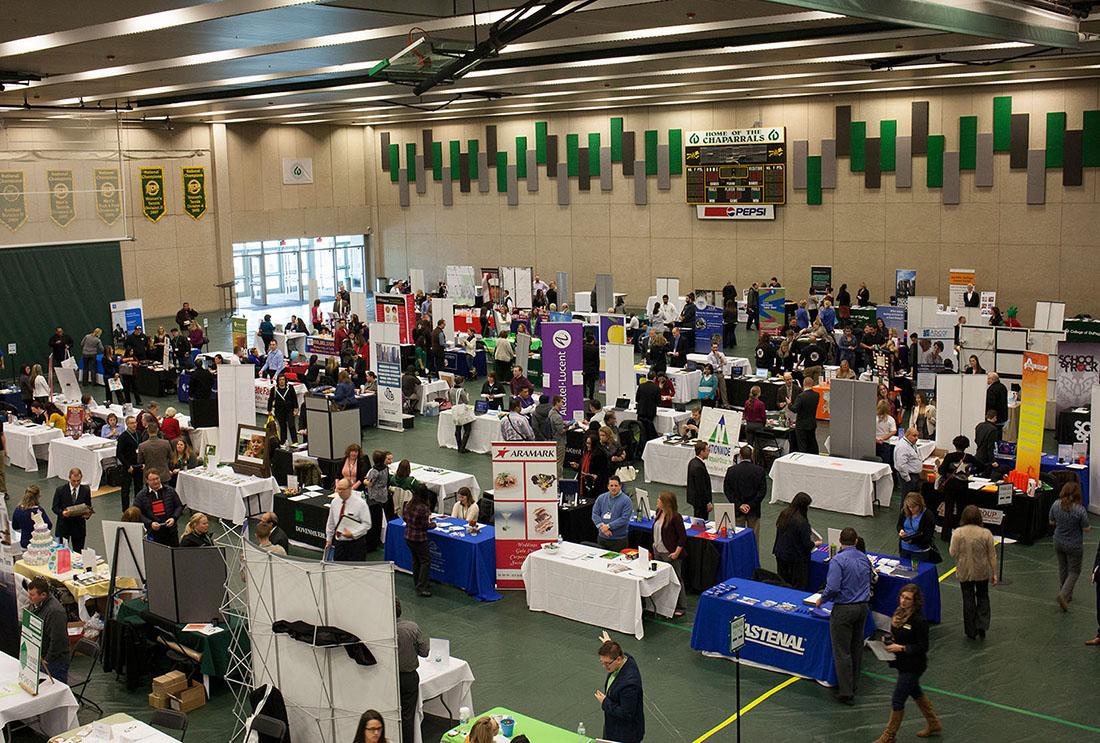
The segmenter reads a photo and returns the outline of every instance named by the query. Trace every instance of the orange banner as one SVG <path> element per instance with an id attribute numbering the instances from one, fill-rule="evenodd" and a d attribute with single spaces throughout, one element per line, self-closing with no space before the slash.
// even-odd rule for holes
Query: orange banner
<path id="1" fill-rule="evenodd" d="M 1021 386 L 1021 398 L 1017 444 L 1016 470 L 1027 474 L 1029 478 L 1039 479 L 1044 429 L 1048 376 L 1049 357 L 1045 354 L 1024 352 Z"/>

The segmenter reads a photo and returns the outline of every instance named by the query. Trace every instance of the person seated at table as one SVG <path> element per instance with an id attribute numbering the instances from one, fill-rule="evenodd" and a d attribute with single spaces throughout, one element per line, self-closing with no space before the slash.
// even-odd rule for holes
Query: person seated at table
<path id="1" fill-rule="evenodd" d="M 519 390 L 518 396 L 515 398 L 519 401 L 521 408 L 521 412 L 527 414 L 533 411 L 535 405 L 535 401 L 529 388 L 524 387 Z"/>
<path id="2" fill-rule="evenodd" d="M 897 420 L 891 415 L 889 403 L 885 400 L 878 400 L 876 411 L 876 453 L 880 460 L 891 466 L 893 462 L 893 447 L 889 444 L 889 440 L 898 434 Z"/>
<path id="3" fill-rule="evenodd" d="M 580 498 L 592 498 L 606 491 L 609 472 L 609 467 L 606 452 L 600 444 L 598 433 L 588 432 L 585 437 L 580 457 L 565 463 L 576 471 Z"/>
<path id="4" fill-rule="evenodd" d="M 363 387 L 365 392 L 377 393 L 378 384 L 377 375 L 372 371 L 366 370 L 364 376 L 364 380 Z"/>
<path id="5" fill-rule="evenodd" d="M 494 743 L 496 737 L 500 731 L 500 726 L 494 718 L 488 716 L 484 716 L 475 721 L 465 739 L 465 743 Z"/>
<path id="6" fill-rule="evenodd" d="M 169 459 L 169 474 L 170 478 L 169 483 L 172 487 L 176 487 L 177 476 L 180 471 L 198 467 L 199 463 L 197 458 L 186 441 L 181 437 L 175 440 L 171 445 L 172 447 Z"/>
<path id="7" fill-rule="evenodd" d="M 141 511 L 135 506 L 130 506 L 124 509 L 120 520 L 125 523 L 139 523 L 142 521 L 141 516 Z"/>
<path id="8" fill-rule="evenodd" d="M 361 445 L 357 443 L 352 443 L 346 447 L 340 470 L 340 476 L 348 480 L 353 490 L 361 490 L 368 471 L 370 467 L 368 460 L 364 457 Z"/>
<path id="9" fill-rule="evenodd" d="M 628 547 L 628 532 L 630 519 L 633 512 L 631 499 L 622 489 L 621 481 L 617 475 L 611 475 L 606 482 L 606 491 L 597 497 L 592 514 L 592 520 L 598 531 L 597 540 L 600 547 L 612 551 L 618 552 Z"/>
<path id="10" fill-rule="evenodd" d="M 422 383 L 414 367 L 410 365 L 405 368 L 405 371 L 401 377 L 401 384 L 402 394 L 404 402 L 405 412 L 414 414 L 419 412 L 419 397 Z"/>
<path id="11" fill-rule="evenodd" d="M 178 546 L 178 520 L 183 510 L 183 506 L 175 490 L 169 486 L 163 484 L 159 472 L 155 469 L 147 469 L 145 473 L 146 486 L 136 496 L 134 501 L 141 513 L 142 522 L 145 524 L 149 538 L 161 544 L 173 547 Z"/>
<path id="12" fill-rule="evenodd" d="M 172 442 L 180 438 L 182 433 L 181 429 L 181 425 L 177 417 L 177 412 L 176 408 L 170 406 L 165 411 L 164 417 L 160 422 L 160 432 L 162 436 L 170 442 Z"/>
<path id="13" fill-rule="evenodd" d="M 471 524 L 476 524 L 479 514 L 479 508 L 473 497 L 471 490 L 464 486 L 457 491 L 457 499 L 452 509 L 451 517 L 456 518 L 460 518 Z"/>
<path id="14" fill-rule="evenodd" d="M 58 486 L 54 493 L 51 509 L 57 520 L 56 535 L 59 541 L 68 540 L 73 550 L 79 552 L 84 549 L 86 538 L 86 523 L 92 514 L 91 491 L 88 485 L 82 484 L 82 471 L 74 467 L 68 471 L 68 483 Z"/>
<path id="15" fill-rule="evenodd" d="M 513 366 L 512 371 L 512 377 L 509 384 L 511 395 L 514 397 L 519 396 L 521 390 L 526 389 L 530 392 L 534 392 L 534 384 L 524 375 L 521 366 Z"/>
<path id="16" fill-rule="evenodd" d="M 335 357 L 328 357 L 325 362 L 323 371 L 318 384 L 335 387 L 338 384 L 340 371 L 338 362 Z"/>
<path id="17" fill-rule="evenodd" d="M 342 410 L 353 406 L 356 395 L 350 376 L 347 371 L 340 371 L 338 375 L 338 381 L 336 385 L 332 400 L 334 406 Z"/>
<path id="18" fill-rule="evenodd" d="M 180 542 L 180 547 L 204 547 L 213 546 L 213 542 L 209 532 L 209 519 L 205 514 L 198 512 L 194 512 L 190 518 Z"/>
<path id="19" fill-rule="evenodd" d="M 33 516 L 37 513 L 41 516 L 47 527 L 53 529 L 53 523 L 48 514 L 40 505 L 40 488 L 36 485 L 30 485 L 26 487 L 21 503 L 13 511 L 11 515 L 11 528 L 20 532 L 19 544 L 22 549 L 26 550 L 33 534 L 34 524 Z"/>
<path id="20" fill-rule="evenodd" d="M 680 588 L 677 598 L 677 604 L 673 616 L 677 618 L 684 616 L 686 607 L 684 599 L 684 581 L 682 575 L 683 564 L 687 546 L 687 537 L 683 519 L 678 510 L 677 496 L 669 491 L 663 491 L 659 494 L 653 526 L 653 555 L 656 560 L 670 564 L 680 582 Z"/>
<path id="21" fill-rule="evenodd" d="M 270 538 L 273 528 L 271 524 L 264 521 L 259 521 L 256 525 L 254 530 L 257 541 L 257 545 L 260 549 L 270 553 L 282 556 L 286 556 L 287 553 L 283 547 L 272 542 Z"/>
<path id="22" fill-rule="evenodd" d="M 91 409 L 95 402 L 90 394 L 83 394 L 81 397 L 80 406 L 83 416 L 82 429 L 83 433 L 94 434 L 100 428 L 94 419 Z"/>
<path id="23" fill-rule="evenodd" d="M 903 560 L 917 560 L 923 562 L 939 562 L 933 547 L 935 516 L 933 512 L 926 508 L 923 496 L 917 492 L 911 492 L 905 495 L 902 511 L 898 514 L 897 525 L 899 540 L 899 554 Z"/>
<path id="24" fill-rule="evenodd" d="M 284 354 L 278 347 L 276 342 L 273 340 L 267 344 L 267 353 L 258 369 L 259 375 L 265 378 L 273 378 L 278 376 L 283 372 L 286 367 L 286 360 Z"/>
<path id="25" fill-rule="evenodd" d="M 656 380 L 659 392 L 659 407 L 669 408 L 673 408 L 673 402 L 676 392 L 675 384 L 672 381 L 664 372 L 659 372 Z"/>
<path id="26" fill-rule="evenodd" d="M 66 427 L 66 423 L 65 416 L 57 405 L 52 402 L 48 402 L 44 404 L 45 422 L 49 427 L 64 431 Z"/>
<path id="27" fill-rule="evenodd" d="M 701 419 L 702 407 L 698 406 L 691 410 L 690 417 L 682 422 L 680 426 L 679 434 L 686 439 L 696 438 L 698 436 Z"/>
<path id="28" fill-rule="evenodd" d="M 841 359 L 838 370 L 835 375 L 835 379 L 857 379 L 855 372 L 851 367 L 847 359 Z"/>
<path id="29" fill-rule="evenodd" d="M 102 427 L 99 433 L 101 438 L 116 440 L 126 428 L 120 423 L 116 414 L 112 412 L 107 415 L 106 423 Z"/>
<path id="30" fill-rule="evenodd" d="M 708 363 L 704 367 L 700 378 L 698 396 L 701 406 L 711 407 L 715 407 L 718 400 L 719 378 L 714 372 L 714 367 Z"/>
<path id="31" fill-rule="evenodd" d="M 42 621 L 41 644 L 39 651 L 40 659 L 55 682 L 67 684 L 70 662 L 70 654 L 67 612 L 51 591 L 50 583 L 45 577 L 36 576 L 27 583 L 27 598 L 30 605 L 28 610 Z"/>
<path id="32" fill-rule="evenodd" d="M 321 373 L 323 368 L 318 359 L 317 354 L 312 354 L 309 358 L 306 370 L 303 375 L 303 382 L 310 388 L 319 386 Z"/>
<path id="33" fill-rule="evenodd" d="M 380 712 L 369 708 L 361 716 L 352 743 L 390 743 L 385 733 L 385 721 Z"/>
<path id="34" fill-rule="evenodd" d="M 813 500 L 807 493 L 799 492 L 781 512 L 776 522 L 776 534 L 772 552 L 776 559 L 777 573 L 790 586 L 798 590 L 808 590 L 809 570 L 812 552 L 821 544 L 820 540 L 815 540 L 808 518 L 808 510 Z"/>

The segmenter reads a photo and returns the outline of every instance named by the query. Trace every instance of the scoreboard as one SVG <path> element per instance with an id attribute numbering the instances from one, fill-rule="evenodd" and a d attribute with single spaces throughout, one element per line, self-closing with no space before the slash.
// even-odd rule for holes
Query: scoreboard
<path id="1" fill-rule="evenodd" d="M 785 179 L 786 155 L 784 127 L 688 132 L 685 157 L 687 203 L 699 205 L 732 205 L 743 204 L 780 205 L 785 203 Z"/>

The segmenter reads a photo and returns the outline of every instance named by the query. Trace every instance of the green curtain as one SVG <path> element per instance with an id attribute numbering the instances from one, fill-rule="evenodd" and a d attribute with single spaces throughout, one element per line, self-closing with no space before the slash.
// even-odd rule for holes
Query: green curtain
<path id="1" fill-rule="evenodd" d="M 74 339 L 74 354 L 79 355 L 80 340 L 95 327 L 102 328 L 104 345 L 110 344 L 111 330 L 110 302 L 125 299 L 119 242 L 53 246 L 0 249 L 0 340 L 6 359 L 5 379 L 11 379 L 20 365 L 38 363 L 46 365 L 49 355 L 48 338 L 59 324 Z M 7 352 L 10 343 L 16 343 L 17 350 L 13 359 Z"/>

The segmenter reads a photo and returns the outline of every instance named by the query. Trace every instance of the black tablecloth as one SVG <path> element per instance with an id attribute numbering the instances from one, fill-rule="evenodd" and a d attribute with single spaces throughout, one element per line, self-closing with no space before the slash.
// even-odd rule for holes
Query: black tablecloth
<path id="1" fill-rule="evenodd" d="M 1075 408 L 1064 410 L 1058 414 L 1056 424 L 1056 440 L 1058 444 L 1072 445 L 1078 443 L 1083 443 L 1088 447 L 1090 434 L 1090 424 L 1091 414 L 1090 410 Z"/>
<path id="2" fill-rule="evenodd" d="M 727 388 L 730 401 L 734 406 L 743 406 L 748 398 L 752 386 L 759 386 L 761 390 L 761 397 L 767 409 L 772 410 L 778 409 L 778 392 L 783 386 L 782 382 L 772 382 L 756 377 L 733 377 L 727 381 Z"/>
<path id="3" fill-rule="evenodd" d="M 139 366 L 135 380 L 135 386 L 139 394 L 152 397 L 170 396 L 176 394 L 176 371 L 169 369 L 156 371 L 144 366 Z"/>
<path id="4" fill-rule="evenodd" d="M 565 541 L 576 543 L 590 542 L 595 543 L 597 539 L 597 531 L 592 520 L 592 510 L 594 503 L 594 499 L 583 499 L 576 506 L 570 505 L 559 506 L 558 510 L 559 518 L 559 533 Z"/>
<path id="5" fill-rule="evenodd" d="M 958 524 L 959 515 L 966 506 L 972 504 L 980 508 L 1005 511 L 1003 529 L 1006 536 L 1023 544 L 1029 545 L 1046 536 L 1049 530 L 1048 513 L 1056 495 L 1053 490 L 1041 490 L 1033 497 L 1018 493 L 1013 496 L 1012 504 L 1006 507 L 997 505 L 997 493 L 967 490 L 966 495 L 957 502 L 954 508 L 954 525 Z M 939 507 L 944 499 L 943 493 L 939 491 L 930 483 L 923 483 L 922 493 L 928 506 L 936 513 L 937 523 L 942 524 L 943 520 Z M 985 524 L 995 534 L 1001 534 L 1002 526 Z"/>
<path id="6" fill-rule="evenodd" d="M 280 492 L 274 494 L 273 510 L 278 518 L 279 525 L 287 534 L 290 540 L 308 545 L 322 550 L 325 542 L 325 531 L 327 522 L 331 491 L 313 491 L 319 494 L 300 501 L 291 501 L 289 497 Z"/>
<path id="7" fill-rule="evenodd" d="M 717 584 L 721 558 L 719 545 L 709 540 L 698 538 L 688 538 L 685 558 L 683 564 L 682 581 L 686 590 L 698 594 Z M 637 529 L 629 529 L 629 542 L 631 547 L 644 547 L 652 552 L 653 546 L 652 531 Z"/>

